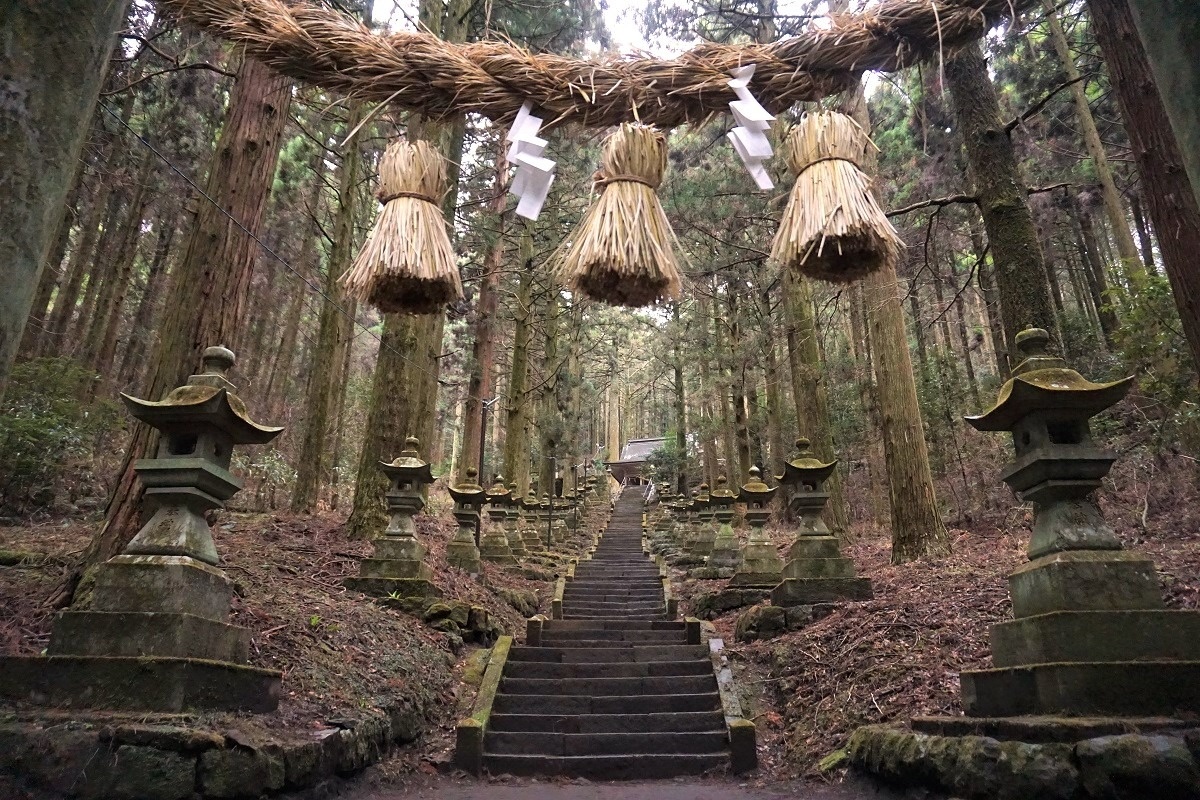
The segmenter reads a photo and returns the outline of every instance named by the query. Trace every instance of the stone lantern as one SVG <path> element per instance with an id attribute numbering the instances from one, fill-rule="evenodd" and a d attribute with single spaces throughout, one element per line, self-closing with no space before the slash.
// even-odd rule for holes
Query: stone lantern
<path id="1" fill-rule="evenodd" d="M 545 552 L 547 548 L 539 526 L 540 506 L 532 482 L 528 492 L 520 502 L 522 517 L 522 534 L 525 544 L 526 550 L 531 553 L 538 553 Z"/>
<path id="2" fill-rule="evenodd" d="M 745 519 L 750 528 L 747 544 L 743 546 L 739 563 L 729 585 L 741 588 L 773 588 L 778 582 L 782 573 L 783 563 L 774 544 L 765 533 L 765 526 L 771 516 L 770 505 L 779 488 L 768 486 L 762 479 L 761 470 L 756 466 L 750 469 L 748 482 L 741 487 L 738 499 L 747 505 Z"/>
<path id="3" fill-rule="evenodd" d="M 480 519 L 480 510 L 487 498 L 484 490 L 476 481 L 478 473 L 474 467 L 469 467 L 466 471 L 464 481 L 448 489 L 455 503 L 453 514 L 458 524 L 458 528 L 453 538 L 446 546 L 447 563 L 473 574 L 482 572 L 480 551 L 475 542 L 474 534 Z"/>
<path id="4" fill-rule="evenodd" d="M 510 543 L 504 531 L 503 525 L 507 519 L 507 509 L 512 500 L 510 490 L 503 484 L 503 476 L 498 474 L 492 487 L 486 490 L 487 512 L 490 524 L 486 527 L 480 543 L 480 557 L 485 561 L 511 566 L 517 563 Z"/>
<path id="5" fill-rule="evenodd" d="M 513 555 L 519 559 L 529 554 L 519 526 L 520 514 L 520 498 L 518 488 L 515 482 L 508 483 L 509 497 L 505 504 L 505 515 L 504 528 L 506 537 Z"/>
<path id="6" fill-rule="evenodd" d="M 428 550 L 417 538 L 413 517 L 425 507 L 424 489 L 433 479 L 430 466 L 420 455 L 419 440 L 411 436 L 406 439 L 404 450 L 391 462 L 381 462 L 379 468 L 389 479 L 389 487 L 385 496 L 389 514 L 389 524 L 381 536 L 373 541 L 373 556 L 360 562 L 359 576 L 345 581 L 347 588 L 377 597 L 397 596 L 404 597 L 441 597 L 443 592 L 431 582 L 432 572 L 424 560 Z"/>
<path id="7" fill-rule="evenodd" d="M 176 713 L 191 709 L 269 711 L 278 707 L 281 673 L 248 666 L 250 631 L 228 623 L 234 584 L 221 569 L 205 513 L 219 508 L 243 486 L 228 470 L 235 445 L 270 443 L 283 429 L 255 424 L 226 376 L 236 359 L 224 346 L 204 350 L 202 370 L 158 402 L 120 395 L 133 416 L 161 432 L 157 452 L 134 465 L 156 510 L 123 551 L 97 568 L 89 609 L 63 611 L 55 620 L 47 657 L 12 657 L 0 659 L 0 696 L 38 704 Z"/>
<path id="8" fill-rule="evenodd" d="M 786 465 L 782 482 L 793 489 L 790 506 L 800 532 L 788 551 L 781 582 L 771 593 L 772 604 L 783 607 L 828 602 L 841 599 L 868 599 L 873 595 L 869 579 L 856 577 L 853 561 L 841 555 L 838 539 L 831 534 L 821 516 L 829 497 L 824 484 L 836 468 L 837 461 L 826 463 L 816 457 L 807 438 L 798 438 L 796 442 L 797 453 Z"/>
<path id="9" fill-rule="evenodd" d="M 696 532 L 692 542 L 691 555 L 705 559 L 712 551 L 716 536 L 716 532 L 713 527 L 713 516 L 714 510 L 707 482 L 702 482 L 695 503 Z"/>
<path id="10" fill-rule="evenodd" d="M 721 474 L 716 481 L 717 486 L 710 494 L 710 501 L 718 527 L 712 550 L 707 561 L 707 567 L 718 571 L 718 577 L 730 577 L 740 561 L 739 542 L 731 524 L 734 516 L 733 505 L 737 497 L 727 486 L 727 477 Z"/>
<path id="11" fill-rule="evenodd" d="M 1152 560 L 1124 550 L 1091 496 L 1115 460 L 1115 454 L 1098 446 L 1091 438 L 1089 419 L 1118 402 L 1127 392 L 1133 379 L 1093 384 L 1046 350 L 1049 337 L 1045 330 L 1031 329 L 1015 337 L 1022 358 L 990 412 L 966 420 L 980 431 L 1010 431 L 1016 458 L 1001 475 L 1022 500 L 1034 502 L 1034 521 L 1027 562 L 1008 577 L 1014 620 L 992 626 L 990 634 L 994 669 L 961 673 L 963 707 L 968 715 L 995 717 L 1031 714 L 1103 714 L 1150 717 L 1200 712 L 1200 612 L 1165 610 Z"/>

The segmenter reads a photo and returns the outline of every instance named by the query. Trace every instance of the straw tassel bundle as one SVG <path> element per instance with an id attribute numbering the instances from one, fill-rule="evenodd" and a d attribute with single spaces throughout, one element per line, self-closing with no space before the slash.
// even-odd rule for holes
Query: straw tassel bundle
<path id="1" fill-rule="evenodd" d="M 665 136 L 653 127 L 625 122 L 605 140 L 596 183 L 602 193 L 557 255 L 559 275 L 570 288 L 600 301 L 614 305 L 636 307 L 678 297 L 682 288 L 679 268 L 674 251 L 675 237 L 655 191 L 662 182 L 667 162 Z"/>
<path id="2" fill-rule="evenodd" d="M 797 177 L 773 244 L 771 256 L 780 265 L 814 278 L 836 283 L 850 283 L 897 261 L 902 242 L 870 190 L 871 179 L 858 167 L 859 160 L 872 144 L 864 131 L 849 117 L 841 113 L 824 111 L 805 114 L 789 135 L 785 148 L 789 164 Z"/>
<path id="3" fill-rule="evenodd" d="M 456 255 L 452 247 L 440 203 L 447 190 L 445 162 L 435 148 L 425 141 L 408 142 L 401 139 L 388 147 L 380 162 L 380 188 L 376 194 L 383 206 L 358 258 L 340 280 L 349 295 L 368 302 L 384 312 L 435 313 L 463 296 Z"/>

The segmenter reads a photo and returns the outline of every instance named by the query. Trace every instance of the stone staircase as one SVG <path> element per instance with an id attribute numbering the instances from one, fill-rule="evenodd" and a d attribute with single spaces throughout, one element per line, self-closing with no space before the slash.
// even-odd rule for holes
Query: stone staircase
<path id="1" fill-rule="evenodd" d="M 563 594 L 562 619 L 543 621 L 536 646 L 515 646 L 509 653 L 483 738 L 483 765 L 491 774 L 560 775 L 612 780 L 673 777 L 723 769 L 730 765 L 729 733 L 707 646 L 689 642 L 686 622 L 667 619 L 663 582 L 658 567 L 643 554 L 641 517 L 644 497 L 632 486 L 620 496 L 607 529 L 590 560 L 580 561 Z"/>

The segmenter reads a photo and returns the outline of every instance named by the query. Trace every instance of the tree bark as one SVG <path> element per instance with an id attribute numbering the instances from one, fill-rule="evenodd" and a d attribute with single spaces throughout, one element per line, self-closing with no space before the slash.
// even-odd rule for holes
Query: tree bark
<path id="1" fill-rule="evenodd" d="M 0 117 L 0 181 L 6 199 L 0 205 L 0 262 L 4 267 L 0 272 L 0 399 L 4 392 L 41 274 L 65 214 L 65 202 L 115 41 L 129 0 L 44 0 L 9 4 L 0 27 L 0 74 L 4 75 L 6 102 Z"/>
<path id="2" fill-rule="evenodd" d="M 227 214 L 257 235 L 272 180 L 291 97 L 292 83 L 250 58 L 242 60 L 230 97 L 227 120 L 220 136 L 206 185 L 206 192 L 216 203 L 200 203 L 183 256 L 172 281 L 163 328 L 143 397 L 160 398 L 184 381 L 199 366 L 201 353 L 207 346 L 222 345 L 237 349 L 258 244 L 229 221 Z M 158 438 L 152 428 L 137 423 L 107 509 L 105 524 L 89 544 L 79 569 L 117 555 L 137 530 L 142 488 L 133 469 L 133 462 L 151 452 Z"/>
<path id="3" fill-rule="evenodd" d="M 1045 263 L 1027 199 L 1027 190 L 1020 178 L 1011 140 L 1001 119 L 998 99 L 980 45 L 976 42 L 962 48 L 946 62 L 946 78 L 959 127 L 962 133 L 994 263 L 994 276 L 998 289 L 1007 342 L 1011 345 L 1016 334 L 1027 328 L 1044 328 L 1057 343 L 1061 341 L 1047 280 Z"/>
<path id="4" fill-rule="evenodd" d="M 1155 4 L 1154 15 L 1139 16 L 1139 24 L 1151 23 L 1158 35 L 1142 49 L 1126 0 L 1088 0 L 1093 13 L 1093 28 L 1107 65 L 1142 182 L 1144 198 L 1157 237 L 1163 264 L 1194 360 L 1200 364 L 1200 272 L 1194 265 L 1200 250 L 1200 201 L 1196 193 L 1200 186 L 1200 120 L 1196 98 L 1200 89 L 1200 7 L 1190 0 L 1163 0 Z M 1192 61 L 1175 59 L 1189 47 Z M 1183 117 L 1193 120 L 1192 128 L 1180 128 Z M 1165 74 L 1159 68 L 1170 63 L 1178 68 Z M 1191 85 L 1192 95 L 1172 94 L 1181 90 Z M 1157 62 L 1152 76 L 1147 53 Z M 1132 0 L 1135 10 L 1144 8 L 1140 0 Z M 1183 31 L 1190 31 L 1191 38 L 1181 37 Z M 1187 173 L 1180 166 L 1189 163 Z"/>
<path id="5" fill-rule="evenodd" d="M 307 388 L 306 413 L 296 481 L 291 500 L 292 513 L 311 513 L 318 505 L 321 489 L 327 478 L 330 452 L 328 448 L 331 412 L 344 385 L 341 379 L 342 364 L 353 332 L 353 320 L 345 313 L 345 296 L 338 278 L 352 265 L 355 246 L 355 226 L 361 157 L 357 127 L 363 116 L 362 103 L 354 102 L 349 111 L 345 127 L 352 132 L 345 143 L 342 163 L 339 170 L 338 193 L 339 208 L 336 217 L 319 321 L 317 342 Z"/>
<path id="6" fill-rule="evenodd" d="M 497 229 L 485 255 L 477 300 L 472 355 L 464 413 L 465 417 L 462 439 L 464 452 L 463 465 L 474 465 L 481 450 L 483 419 L 483 401 L 490 400 L 494 390 L 495 354 L 495 319 L 497 311 L 499 278 L 503 265 L 503 255 L 505 243 L 505 211 L 507 204 L 508 165 L 505 156 L 506 140 L 498 138 L 494 164 L 492 212 Z M 460 478 L 465 479 L 465 467 L 460 467 Z M 481 475 L 478 480 L 485 481 L 485 477 Z"/>
<path id="7" fill-rule="evenodd" d="M 1075 65 L 1066 36 L 1050 0 L 1043 0 L 1047 11 L 1046 18 L 1051 40 L 1064 69 L 1071 91 L 1083 139 L 1101 187 L 1101 192 L 1106 212 L 1115 240 L 1123 274 L 1128 281 L 1135 282 L 1138 275 L 1144 271 L 1108 161 L 1107 156 L 1086 95 L 1085 86 Z"/>
<path id="8" fill-rule="evenodd" d="M 870 344 L 874 360 L 891 513 L 892 535 L 892 563 L 902 563 L 926 556 L 938 556 L 950 553 L 949 537 L 940 515 L 935 495 L 900 298 L 898 278 L 894 269 L 889 266 L 862 280 Z M 872 130 L 865 99 L 860 85 L 847 101 L 848 111 L 864 131 Z M 868 173 L 875 172 L 874 153 L 868 149 L 861 163 Z"/>
<path id="9" fill-rule="evenodd" d="M 520 276 L 514 311 L 514 329 L 505 421 L 504 473 L 510 482 L 516 482 L 518 491 L 522 496 L 528 491 L 530 470 L 528 398 L 529 366 L 529 343 L 531 331 L 533 280 L 533 243 L 531 228 L 527 224 L 523 227 L 519 246 Z M 619 394 L 611 381 L 608 393 L 609 422 L 608 431 L 610 446 L 614 436 L 619 440 Z M 609 452 L 608 461 L 615 460 L 619 455 Z"/>

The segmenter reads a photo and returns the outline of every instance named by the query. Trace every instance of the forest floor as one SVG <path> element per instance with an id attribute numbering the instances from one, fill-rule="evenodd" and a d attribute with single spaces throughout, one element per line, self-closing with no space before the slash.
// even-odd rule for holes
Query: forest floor
<path id="1" fill-rule="evenodd" d="M 988 626 L 1010 616 L 1006 576 L 1023 558 L 1031 519 L 1027 508 L 1014 504 L 1001 515 L 1003 526 L 975 524 L 973 530 L 951 530 L 952 556 L 891 566 L 887 531 L 859 526 L 845 551 L 874 586 L 874 600 L 844 604 L 806 627 L 767 641 L 736 643 L 732 632 L 740 609 L 713 620 L 716 635 L 722 636 L 759 732 L 760 770 L 746 781 L 713 784 L 763 790 L 801 779 L 815 786 L 847 780 L 841 769 L 822 771 L 817 763 L 843 746 L 854 727 L 927 714 L 960 714 L 958 675 L 963 670 L 989 666 Z M 193 722 L 221 730 L 277 736 L 346 724 L 386 701 L 417 706 L 428 723 L 417 745 L 397 750 L 360 781 L 362 796 L 405 798 L 397 787 L 449 780 L 454 723 L 470 706 L 484 653 L 479 646 L 431 628 L 405 612 L 370 602 L 341 586 L 371 546 L 345 538 L 342 514 L 312 516 L 224 513 L 214 531 L 224 570 L 237 582 L 233 621 L 252 630 L 252 663 L 284 672 L 284 695 L 278 711 L 264 715 L 209 715 Z M 36 555 L 0 569 L 0 653 L 39 654 L 48 644 L 54 610 L 45 605 L 94 530 L 96 521 L 62 520 L 0 528 L 0 557 L 13 550 Z M 1139 501 L 1136 480 L 1123 492 L 1110 486 L 1101 497 L 1106 512 L 1126 544 L 1154 558 L 1170 607 L 1200 608 L 1200 492 L 1194 472 L 1170 475 L 1170 500 L 1146 506 Z M 535 591 L 539 610 L 546 613 L 553 590 L 552 580 L 534 580 L 488 566 L 481 582 L 445 565 L 442 554 L 453 531 L 448 498 L 434 496 L 429 514 L 418 519 L 419 534 L 428 542 L 436 581 L 448 595 L 484 607 L 506 632 L 523 636 L 524 615 L 500 595 L 501 588 Z M 720 588 L 721 582 L 695 581 L 676 575 L 685 613 L 696 594 Z M 773 531 L 782 547 L 789 535 L 780 527 Z M 851 798 L 857 793 L 812 795 Z"/>

